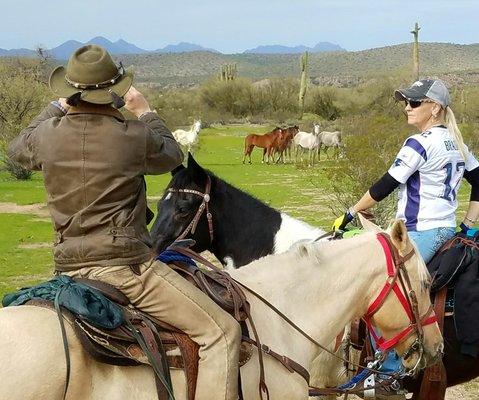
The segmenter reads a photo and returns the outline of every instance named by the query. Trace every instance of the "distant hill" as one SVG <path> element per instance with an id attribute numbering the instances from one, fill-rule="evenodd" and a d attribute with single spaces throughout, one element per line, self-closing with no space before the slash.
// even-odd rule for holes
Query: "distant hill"
<path id="1" fill-rule="evenodd" d="M 302 45 L 291 47 L 279 45 L 265 45 L 259 46 L 255 48 L 244 51 L 245 54 L 294 54 L 303 53 L 306 51 L 313 53 L 319 52 L 336 51 L 347 51 L 338 45 L 328 42 L 319 42 L 313 47 L 309 47 Z"/>
<path id="2" fill-rule="evenodd" d="M 22 48 L 18 49 L 13 49 L 9 50 L 3 49 L 0 48 L 0 57 L 13 57 L 17 56 L 26 57 L 32 57 L 36 55 L 36 53 L 34 50 Z"/>
<path id="3" fill-rule="evenodd" d="M 54 58 L 60 60 L 67 60 L 74 51 L 76 49 L 86 44 L 97 44 L 107 49 L 112 54 L 118 55 L 123 54 L 144 54 L 167 53 L 178 53 L 202 51 L 206 51 L 216 53 L 221 53 L 214 49 L 204 47 L 197 44 L 185 42 L 181 42 L 177 44 L 170 44 L 162 48 L 150 51 L 137 47 L 137 46 L 122 39 L 113 42 L 101 36 L 97 36 L 84 43 L 74 40 L 67 41 L 58 46 L 46 51 Z M 312 48 L 305 46 L 290 47 L 277 45 L 273 46 L 260 46 L 250 50 L 246 50 L 245 53 L 259 53 L 270 54 L 277 53 L 281 54 L 292 53 L 301 53 L 305 51 L 315 52 L 330 51 L 346 51 L 338 45 L 327 42 L 321 42 Z M 23 49 L 12 49 L 10 50 L 0 49 L 0 56 L 36 56 L 35 50 Z"/>
<path id="4" fill-rule="evenodd" d="M 236 63 L 239 75 L 257 80 L 276 76 L 283 77 L 287 76 L 298 77 L 299 71 L 299 54 L 237 54 L 229 55 L 207 52 L 190 52 L 192 53 L 130 55 L 121 57 L 125 65 L 134 65 L 137 80 L 161 86 L 173 85 L 190 86 L 205 80 L 217 74 L 221 65 L 228 63 Z M 363 78 L 369 78 L 399 70 L 410 70 L 411 62 L 412 44 L 409 43 L 354 52 L 332 52 L 314 53 L 310 55 L 310 76 L 313 81 L 321 84 L 354 85 Z M 420 43 L 420 70 L 422 76 L 448 73 L 461 74 L 465 80 L 477 80 L 479 68 L 479 44 L 461 45 L 446 43 Z"/>
<path id="5" fill-rule="evenodd" d="M 219 53 L 218 51 L 213 49 L 205 48 L 199 45 L 186 42 L 181 42 L 173 46 L 172 44 L 171 44 L 156 50 L 152 52 L 155 53 L 180 53 L 184 52 L 203 51 L 208 51 L 212 52 Z"/>
<path id="6" fill-rule="evenodd" d="M 209 49 L 193 43 L 181 42 L 177 44 L 170 44 L 162 48 L 156 50 L 150 51 L 137 47 L 137 46 L 122 39 L 113 42 L 101 36 L 97 36 L 84 43 L 74 40 L 67 41 L 58 46 L 51 49 L 47 49 L 47 51 L 54 59 L 63 60 L 67 60 L 76 49 L 87 44 L 97 44 L 107 49 L 110 53 L 115 55 L 126 54 L 166 53 L 176 53 L 196 51 L 204 51 L 219 52 L 213 49 Z M 35 56 L 36 54 L 35 50 L 25 49 L 12 49 L 10 50 L 0 49 L 0 56 Z"/>
<path id="7" fill-rule="evenodd" d="M 136 81 L 164 87 L 169 86 L 189 87 L 217 75 L 221 66 L 228 63 L 236 63 L 239 76 L 246 77 L 256 80 L 274 77 L 299 77 L 299 54 L 257 54 L 253 53 L 231 54 L 223 54 L 212 51 L 193 51 L 197 45 L 181 43 L 150 52 L 138 53 L 141 49 L 124 41 L 110 42 L 98 36 L 89 42 L 98 41 L 106 47 L 112 45 L 111 50 L 117 60 L 122 61 L 127 66 L 134 66 Z M 398 45 L 389 46 L 353 52 L 342 51 L 312 52 L 309 59 L 310 78 L 313 83 L 325 85 L 348 86 L 356 85 L 364 80 L 392 73 L 399 70 L 411 71 L 412 43 Z M 420 43 L 420 76 L 439 76 L 451 82 L 471 82 L 479 85 L 479 44 L 463 45 L 447 43 Z M 70 41 L 56 48 L 64 56 L 82 43 Z M 34 55 L 33 50 L 21 49 L 22 55 Z M 11 51 L 0 50 L 0 55 L 12 56 Z M 58 55 L 58 59 L 67 59 Z"/>

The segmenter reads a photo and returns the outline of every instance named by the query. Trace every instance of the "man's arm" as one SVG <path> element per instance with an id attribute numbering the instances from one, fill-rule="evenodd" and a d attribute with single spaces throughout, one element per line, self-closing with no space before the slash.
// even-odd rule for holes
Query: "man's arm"
<path id="1" fill-rule="evenodd" d="M 183 162 L 183 154 L 178 144 L 157 113 L 151 110 L 147 101 L 141 93 L 132 86 L 125 96 L 125 108 L 138 117 L 140 121 L 144 122 L 148 127 L 146 142 L 145 169 L 145 174 L 159 174 L 169 172 Z"/>
<path id="2" fill-rule="evenodd" d="M 180 147 L 160 117 L 154 112 L 149 112 L 140 116 L 140 120 L 146 123 L 150 129 L 147 136 L 145 163 L 145 170 L 147 174 L 158 174 L 165 173 L 170 171 L 182 163 L 184 157 Z"/>
<path id="3" fill-rule="evenodd" d="M 9 145 L 7 151 L 7 156 L 12 160 L 18 163 L 28 170 L 41 170 L 41 162 L 37 157 L 37 134 L 39 125 L 44 121 L 56 117 L 61 117 L 65 115 L 65 110 L 62 106 L 61 102 L 54 102 L 58 104 L 56 105 L 52 102 L 23 130 L 21 131 L 20 135 L 13 140 Z"/>

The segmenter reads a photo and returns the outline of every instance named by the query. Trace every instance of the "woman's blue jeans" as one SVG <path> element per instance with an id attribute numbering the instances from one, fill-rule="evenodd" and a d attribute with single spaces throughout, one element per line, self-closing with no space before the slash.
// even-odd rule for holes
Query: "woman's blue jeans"
<path id="1" fill-rule="evenodd" d="M 413 240 L 425 263 L 428 263 L 443 244 L 455 235 L 455 228 L 449 227 L 442 227 L 423 231 L 412 231 L 408 232 L 409 237 Z M 389 373 L 395 372 L 401 369 L 402 367 L 400 358 L 395 351 L 390 351 L 380 369 L 381 371 Z M 373 345 L 375 348 L 375 344 L 373 341 Z"/>

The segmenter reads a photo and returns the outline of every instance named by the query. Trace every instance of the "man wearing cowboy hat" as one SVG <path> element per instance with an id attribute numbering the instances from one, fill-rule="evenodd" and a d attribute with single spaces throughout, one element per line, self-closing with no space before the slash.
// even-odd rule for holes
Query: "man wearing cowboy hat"
<path id="1" fill-rule="evenodd" d="M 57 237 L 54 247 L 55 271 L 71 276 L 101 280 L 115 286 L 127 296 L 135 307 L 186 332 L 200 347 L 200 359 L 196 395 L 196 399 L 228 400 L 237 398 L 238 361 L 241 332 L 238 323 L 203 293 L 180 276 L 166 265 L 152 258 L 152 244 L 147 227 L 147 205 L 144 175 L 166 173 L 182 163 L 183 155 L 177 143 L 156 112 L 152 111 L 143 95 L 132 87 L 133 73 L 114 63 L 107 51 L 97 45 L 87 45 L 76 50 L 65 67 L 57 67 L 50 76 L 50 88 L 60 99 L 47 106 L 42 112 L 9 146 L 8 156 L 27 168 L 43 172 L 49 207 Z M 116 109 L 124 106 L 139 119 L 128 120 Z"/>

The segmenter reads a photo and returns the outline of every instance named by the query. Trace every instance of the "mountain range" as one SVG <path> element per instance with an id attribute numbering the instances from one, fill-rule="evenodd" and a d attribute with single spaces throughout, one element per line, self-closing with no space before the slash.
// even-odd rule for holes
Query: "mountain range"
<path id="1" fill-rule="evenodd" d="M 46 50 L 54 59 L 64 60 L 68 59 L 75 49 L 86 44 L 97 44 L 107 49 L 110 53 L 115 55 L 124 54 L 142 54 L 181 53 L 199 51 L 205 51 L 215 53 L 220 53 L 219 51 L 196 44 L 184 42 L 176 44 L 170 44 L 162 48 L 150 51 L 139 47 L 122 39 L 113 42 L 101 36 L 98 36 L 84 43 L 74 40 L 69 40 L 56 47 Z M 313 53 L 328 51 L 346 51 L 338 45 L 327 42 L 321 42 L 313 47 L 309 47 L 301 45 L 292 47 L 277 45 L 265 45 L 244 51 L 244 53 L 251 54 L 294 54 L 309 51 Z M 36 56 L 35 50 L 22 48 L 8 50 L 0 48 L 0 56 Z"/>
<path id="2" fill-rule="evenodd" d="M 249 54 L 296 54 L 303 53 L 306 51 L 313 53 L 323 52 L 338 51 L 347 51 L 338 45 L 328 42 L 318 42 L 314 47 L 310 47 L 302 45 L 291 47 L 279 45 L 265 45 L 259 46 L 255 48 L 244 51 L 244 53 Z"/>

